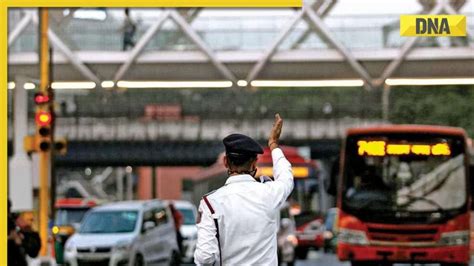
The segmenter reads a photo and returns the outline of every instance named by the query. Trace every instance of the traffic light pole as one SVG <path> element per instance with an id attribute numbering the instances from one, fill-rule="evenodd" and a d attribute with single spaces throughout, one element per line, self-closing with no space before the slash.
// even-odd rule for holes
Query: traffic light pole
<path id="1" fill-rule="evenodd" d="M 38 151 L 39 155 L 39 179 L 40 183 L 39 200 L 39 222 L 41 242 L 41 249 L 40 256 L 48 256 L 48 232 L 49 210 L 49 182 L 51 154 L 50 149 L 46 149 L 43 151 Z M 39 90 L 46 95 L 48 95 L 49 85 L 49 53 L 48 30 L 48 9 L 44 8 L 39 8 L 40 21 L 39 25 L 40 29 L 39 51 L 40 63 L 40 85 Z M 49 108 L 49 106 L 37 106 L 37 112 L 44 111 L 48 111 L 43 108 Z"/>
<path id="2" fill-rule="evenodd" d="M 53 142 L 55 139 L 55 124 L 53 118 L 53 122 L 51 126 L 51 138 L 53 147 L 51 149 L 50 172 L 50 214 L 53 219 L 56 213 L 55 205 L 56 199 L 56 194 L 57 190 L 56 188 L 57 184 L 56 180 L 55 163 L 56 150 L 54 147 L 57 146 Z M 51 46 L 49 49 L 49 82 L 51 85 L 54 80 L 53 73 L 54 70 L 53 67 L 53 50 Z M 50 109 L 51 114 L 55 115 L 54 96 L 54 92 L 49 85 L 49 94 L 51 98 L 52 103 Z"/>

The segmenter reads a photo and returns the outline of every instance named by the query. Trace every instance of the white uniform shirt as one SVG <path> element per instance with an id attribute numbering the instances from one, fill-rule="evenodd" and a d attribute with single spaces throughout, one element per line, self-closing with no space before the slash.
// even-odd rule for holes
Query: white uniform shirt
<path id="1" fill-rule="evenodd" d="M 210 265 L 219 263 L 219 250 L 216 235 L 216 228 L 213 220 L 215 216 L 218 219 L 223 265 L 278 265 L 277 256 L 277 219 L 280 207 L 286 200 L 293 188 L 294 184 L 291 165 L 285 157 L 281 149 L 277 148 L 272 151 L 274 182 L 259 183 L 251 175 L 236 175 L 228 178 L 225 185 L 207 197 L 215 212 L 213 216 L 202 199 L 199 208 L 201 219 L 197 225 L 198 231 L 198 237 L 194 257 L 196 265 Z"/>

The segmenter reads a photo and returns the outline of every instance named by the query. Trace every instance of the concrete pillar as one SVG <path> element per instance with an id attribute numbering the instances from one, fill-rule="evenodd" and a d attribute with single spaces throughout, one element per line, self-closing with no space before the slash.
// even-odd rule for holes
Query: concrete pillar
<path id="1" fill-rule="evenodd" d="M 124 173 L 123 169 L 119 168 L 116 171 L 116 196 L 117 200 L 124 200 Z"/>
<path id="2" fill-rule="evenodd" d="M 133 181 L 132 168 L 131 166 L 127 166 L 126 171 L 126 197 L 128 201 L 133 200 Z"/>
<path id="3" fill-rule="evenodd" d="M 31 167 L 32 167 L 31 161 L 24 150 L 23 145 L 23 141 L 28 132 L 28 116 L 27 93 L 23 86 L 27 80 L 23 77 L 19 77 L 15 80 L 16 86 L 14 90 L 13 117 L 13 142 L 14 152 L 12 157 L 9 162 L 9 173 L 8 177 L 9 183 L 9 197 L 12 202 L 12 211 L 24 211 L 33 209 L 33 191 Z"/>
<path id="4" fill-rule="evenodd" d="M 151 199 L 152 197 L 152 179 L 151 181 L 152 175 L 152 167 L 138 167 L 136 171 L 138 178 L 137 191 L 137 195 L 138 199 L 142 200 Z"/>

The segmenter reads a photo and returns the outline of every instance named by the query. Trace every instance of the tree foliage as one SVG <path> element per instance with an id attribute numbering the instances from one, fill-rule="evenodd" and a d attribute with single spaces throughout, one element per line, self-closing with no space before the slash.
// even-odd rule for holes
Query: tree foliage
<path id="1" fill-rule="evenodd" d="M 474 135 L 474 86 L 442 86 L 434 87 L 430 86 L 428 87 L 398 87 L 392 88 L 390 99 L 391 102 L 389 120 L 393 123 L 424 124 L 444 125 L 464 128 L 472 138 Z"/>

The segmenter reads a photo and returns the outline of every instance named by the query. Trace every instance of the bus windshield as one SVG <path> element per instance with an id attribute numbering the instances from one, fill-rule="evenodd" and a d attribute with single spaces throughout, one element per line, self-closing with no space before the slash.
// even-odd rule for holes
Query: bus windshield
<path id="1" fill-rule="evenodd" d="M 57 210 L 55 223 L 59 226 L 70 225 L 79 224 L 82 220 L 84 216 L 90 208 L 61 208 Z"/>
<path id="2" fill-rule="evenodd" d="M 394 215 L 398 217 L 408 216 L 412 214 L 428 214 L 439 218 L 443 213 L 459 209 L 466 204 L 467 198 L 465 161 L 463 141 L 449 138 L 432 138 L 428 140 L 421 138 L 413 138 L 398 136 L 385 137 L 379 136 L 366 136 L 349 139 L 346 144 L 346 161 L 344 175 L 343 205 L 347 210 L 377 213 L 384 215 Z"/>

